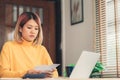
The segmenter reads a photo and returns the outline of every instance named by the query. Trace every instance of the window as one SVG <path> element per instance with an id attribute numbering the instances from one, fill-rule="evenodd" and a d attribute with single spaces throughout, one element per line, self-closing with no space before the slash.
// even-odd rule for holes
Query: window
<path id="1" fill-rule="evenodd" d="M 102 77 L 120 77 L 120 0 L 96 0 L 96 52 L 99 52 L 101 55 L 100 60 L 103 64 L 105 66 L 105 70 L 101 73 L 102 75 Z"/>

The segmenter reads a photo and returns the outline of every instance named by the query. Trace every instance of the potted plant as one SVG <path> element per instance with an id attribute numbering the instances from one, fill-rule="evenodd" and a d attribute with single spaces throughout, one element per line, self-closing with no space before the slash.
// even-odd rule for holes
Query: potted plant
<path id="1" fill-rule="evenodd" d="M 98 61 L 95 66 L 91 73 L 90 78 L 96 78 L 97 76 L 97 78 L 101 77 L 101 76 L 100 72 L 104 70 L 104 68 L 103 64 L 99 61 Z"/>
<path id="2" fill-rule="evenodd" d="M 90 78 L 94 78 L 98 77 L 96 78 L 100 77 L 101 77 L 101 76 L 100 72 L 104 70 L 104 68 L 103 64 L 99 61 L 98 61 L 95 66 L 90 75 Z M 65 77 L 69 77 L 70 73 L 71 75 L 72 70 L 70 68 L 73 67 L 74 69 L 75 64 L 71 64 L 67 66 L 66 67 L 67 70 L 64 71 L 63 76 Z M 69 71 L 67 68 L 69 67 Z"/>

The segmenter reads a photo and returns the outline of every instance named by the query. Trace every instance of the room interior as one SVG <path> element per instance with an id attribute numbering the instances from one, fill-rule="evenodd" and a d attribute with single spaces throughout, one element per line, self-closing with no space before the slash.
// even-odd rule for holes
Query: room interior
<path id="1" fill-rule="evenodd" d="M 45 38 L 45 40 L 43 43 L 47 48 L 54 63 L 57 63 L 62 64 L 57 68 L 59 72 L 59 74 L 61 77 L 62 75 L 63 77 L 66 66 L 70 65 L 71 64 L 75 64 L 77 61 L 83 50 L 88 51 L 97 52 L 96 45 L 96 24 L 97 19 L 96 15 L 97 5 L 96 7 L 97 2 L 100 3 L 102 3 L 102 1 L 96 0 L 26 0 L 30 2 L 28 3 L 23 1 L 25 0 L 11 0 L 13 1 L 5 0 L 1 0 L 0 3 L 0 11 L 1 9 L 0 16 L 0 28 L 1 26 L 0 33 L 0 40 L 0 51 L 5 41 L 10 40 L 12 40 L 13 37 L 12 37 L 14 29 L 14 25 L 16 18 L 12 15 L 15 14 L 11 9 L 17 9 L 17 13 L 16 17 L 21 13 L 20 8 L 25 7 L 25 6 L 30 7 L 30 11 L 34 11 L 34 9 L 38 10 L 38 8 L 40 12 L 37 12 L 41 15 L 40 16 L 44 15 L 41 18 L 43 22 L 43 25 L 42 23 Z M 82 12 L 81 19 L 82 20 L 75 23 L 71 21 L 71 8 L 72 4 L 70 3 L 73 1 L 84 1 L 82 2 L 82 8 L 80 9 Z M 111 75 L 107 76 L 108 77 L 113 78 L 120 77 L 119 67 L 116 67 L 118 71 L 113 72 L 113 75 L 115 72 L 115 76 Z M 49 40 L 46 38 L 48 35 L 47 36 L 46 31 L 47 29 L 49 33 Z M 42 14 L 41 12 L 42 8 L 44 10 Z M 101 49 L 101 52 L 104 52 L 104 49 Z M 104 19 L 102 24 L 102 21 L 101 23 L 102 25 L 104 23 Z M 118 59 L 118 65 L 120 64 Z M 110 1 L 114 1 L 112 0 L 107 0 Z M 50 32 L 53 31 L 53 33 Z M 101 74 L 103 74 L 102 71 Z M 48 45 L 49 43 L 49 47 Z M 52 50 L 51 48 L 52 46 Z"/>

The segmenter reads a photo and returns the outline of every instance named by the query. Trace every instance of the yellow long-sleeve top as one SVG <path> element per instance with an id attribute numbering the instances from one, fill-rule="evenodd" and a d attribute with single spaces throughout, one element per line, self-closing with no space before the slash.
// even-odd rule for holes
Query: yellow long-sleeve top
<path id="1" fill-rule="evenodd" d="M 48 65 L 53 64 L 49 55 L 45 47 L 41 45 L 33 46 L 31 42 L 28 42 L 24 40 L 24 42 L 20 44 L 14 41 L 9 41 L 5 43 L 2 49 L 0 56 L 0 77 L 5 77 L 5 78 L 9 77 L 10 79 L 10 77 L 15 78 L 21 78 L 26 74 L 28 70 L 32 69 L 36 66 L 43 65 Z M 58 77 L 58 75 L 57 70 L 53 73 L 53 77 Z"/>

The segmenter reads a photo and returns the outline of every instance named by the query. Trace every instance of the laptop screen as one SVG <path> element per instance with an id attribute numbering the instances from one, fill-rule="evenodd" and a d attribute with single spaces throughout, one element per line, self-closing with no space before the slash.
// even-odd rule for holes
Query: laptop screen
<path id="1" fill-rule="evenodd" d="M 80 56 L 72 72 L 70 76 L 70 78 L 75 79 L 85 78 L 89 78 L 90 75 L 96 63 L 99 58 L 100 54 L 98 53 L 91 52 L 87 51 L 83 51 Z"/>

